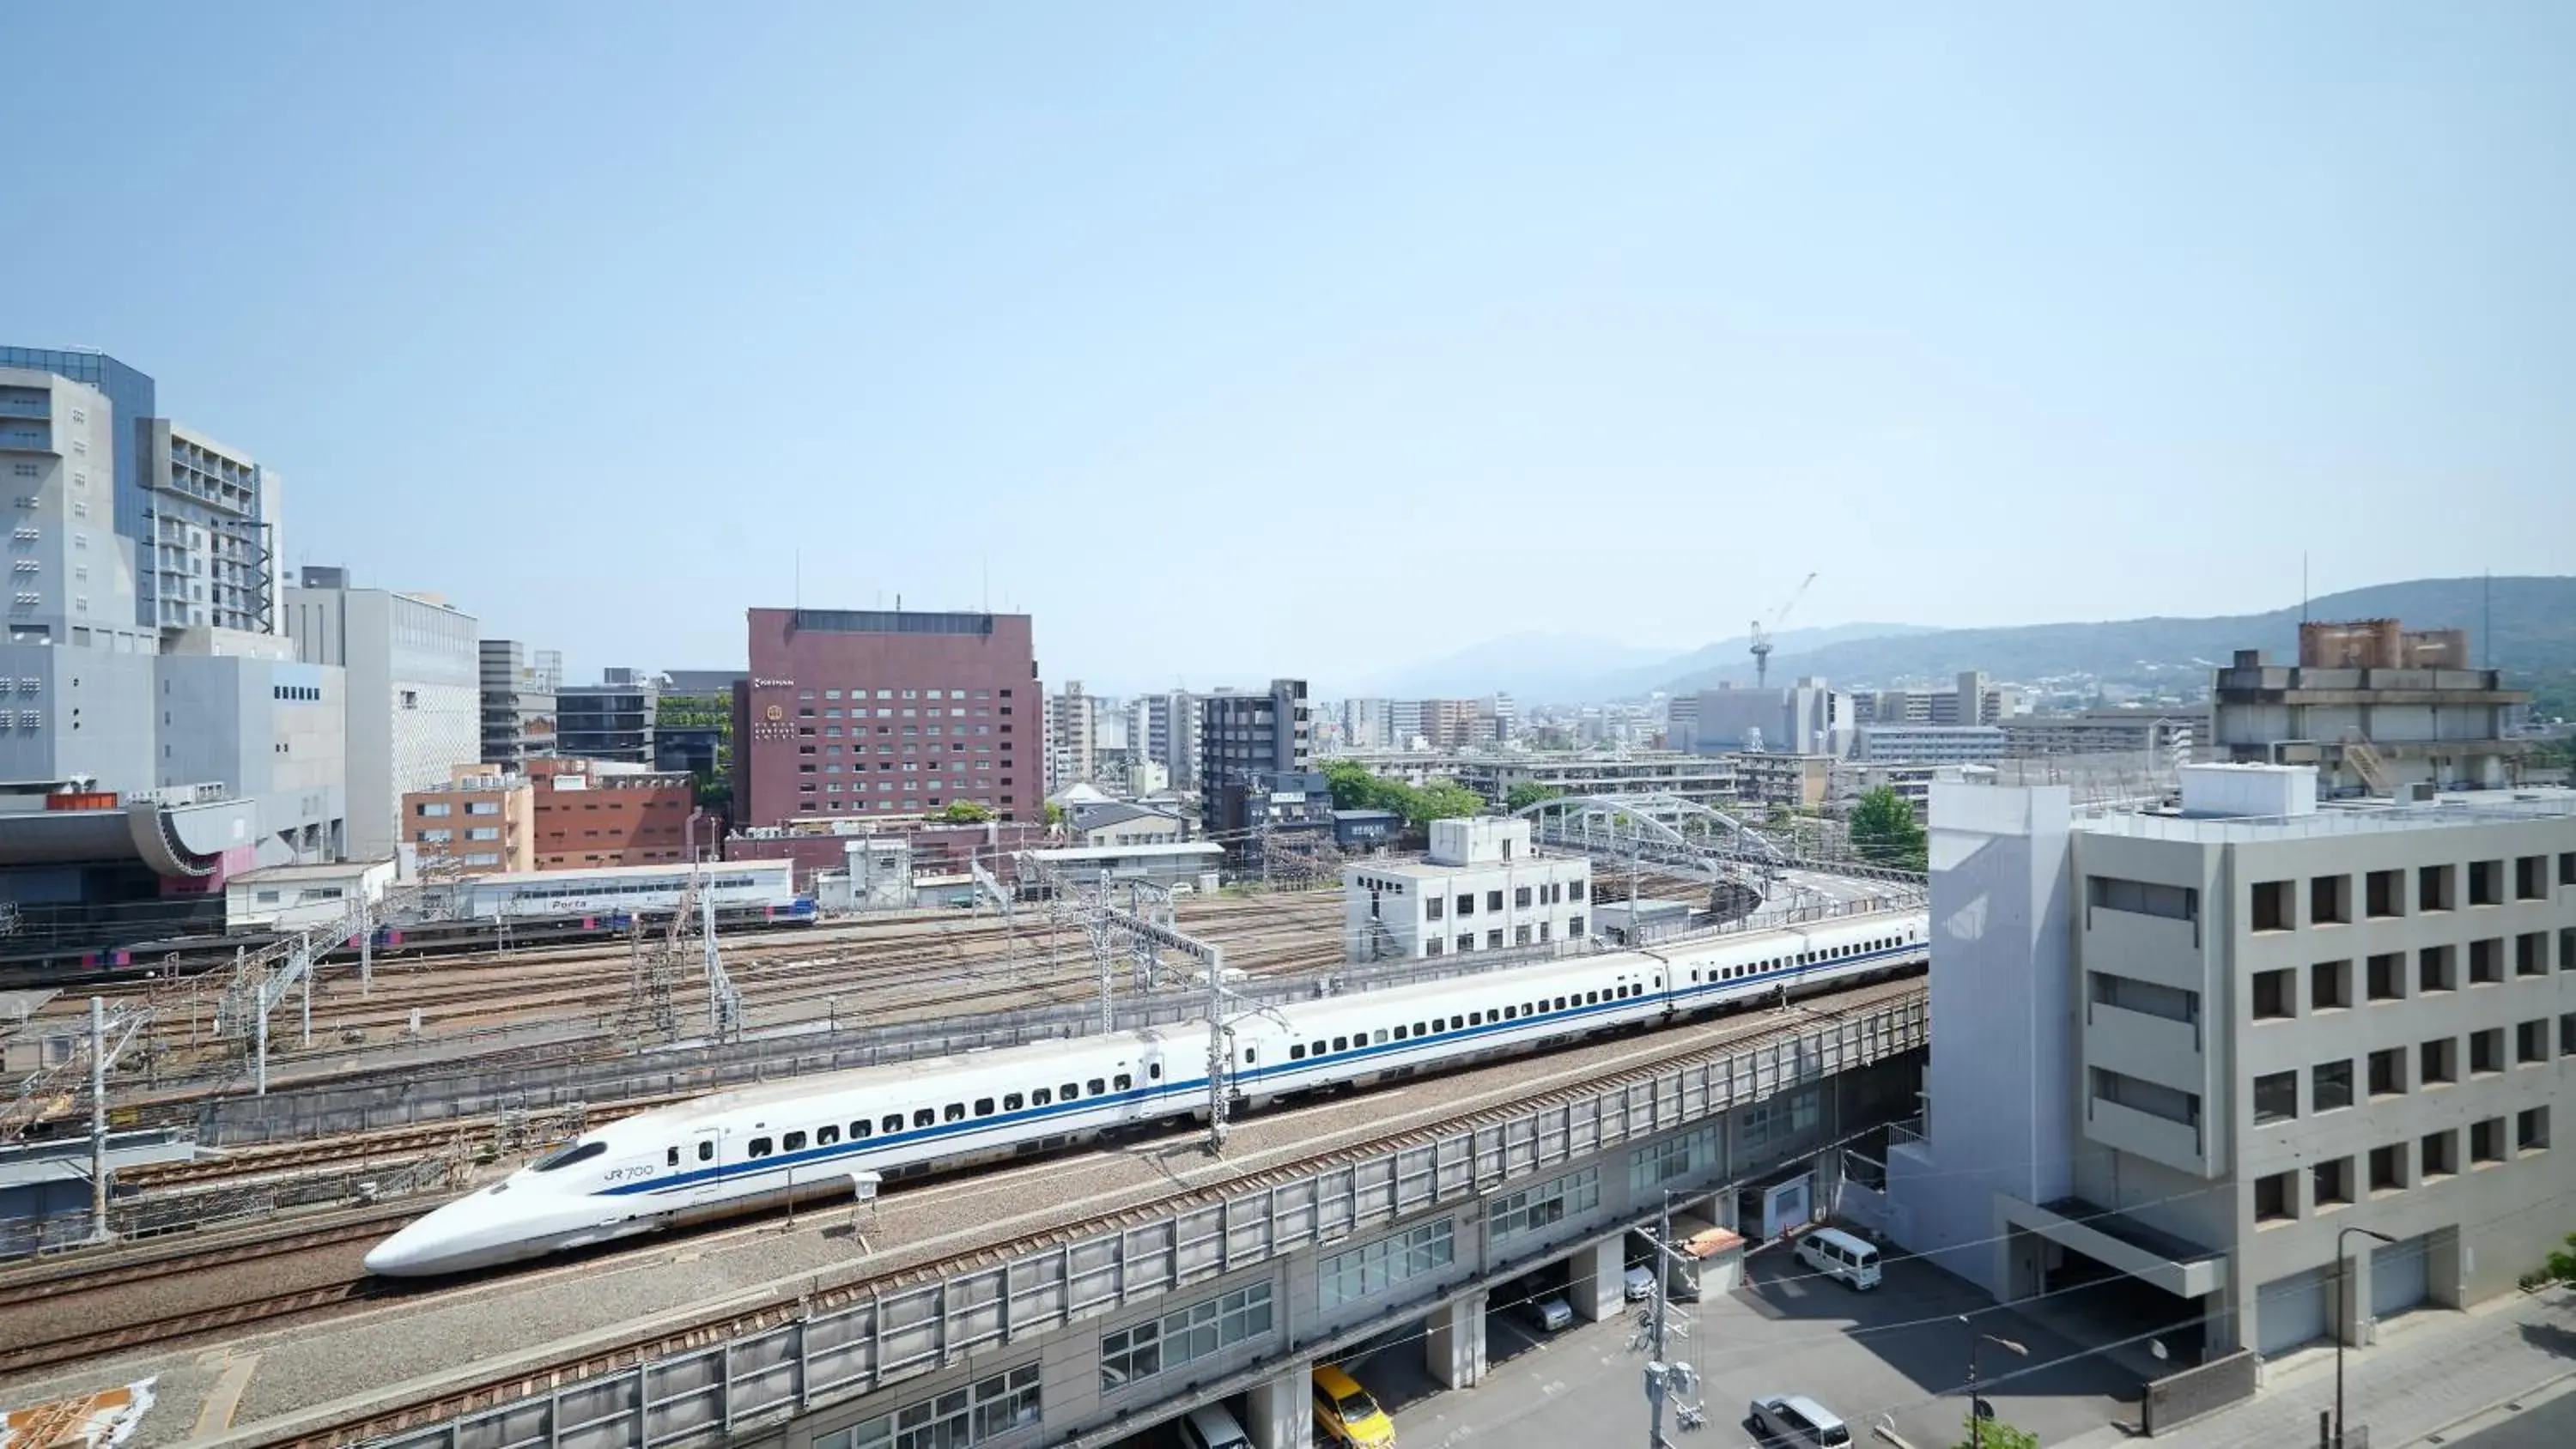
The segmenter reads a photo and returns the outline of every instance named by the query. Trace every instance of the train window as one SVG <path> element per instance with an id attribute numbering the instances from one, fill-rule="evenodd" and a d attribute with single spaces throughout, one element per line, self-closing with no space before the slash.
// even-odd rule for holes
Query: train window
<path id="1" fill-rule="evenodd" d="M 532 1167 L 538 1172 L 550 1172 L 568 1165 L 595 1158 L 606 1153 L 606 1144 L 602 1142 L 570 1144 L 538 1160 Z"/>
<path id="2" fill-rule="evenodd" d="M 803 1150 L 807 1144 L 807 1133 L 801 1130 L 784 1133 L 782 1149 L 787 1152 L 795 1152 Z"/>
<path id="3" fill-rule="evenodd" d="M 1394 1040 L 1403 1041 L 1409 1039 L 1408 1027 L 1400 1023 L 1393 1030 Z"/>
<path id="4" fill-rule="evenodd" d="M 1568 1005 L 1567 997 L 1556 997 L 1554 1004 L 1556 1009 L 1561 1011 L 1567 1009 Z"/>
<path id="5" fill-rule="evenodd" d="M 679 1166 L 680 1154 L 677 1146 L 671 1146 L 666 1151 L 666 1166 Z"/>
<path id="6" fill-rule="evenodd" d="M 1473 1026 L 1481 1026 L 1484 1021 L 1484 1012 L 1471 1012 L 1468 1018 L 1469 1024 Z"/>
<path id="7" fill-rule="evenodd" d="M 1389 1032 L 1383 1028 L 1374 1030 L 1373 1038 L 1374 1044 L 1385 1045 L 1389 1039 Z"/>
<path id="8" fill-rule="evenodd" d="M 913 1115 L 913 1125 L 917 1128 L 924 1128 L 933 1125 L 936 1120 L 936 1113 L 932 1108 L 917 1109 Z"/>
<path id="9" fill-rule="evenodd" d="M 746 1156 L 755 1159 L 764 1157 L 771 1154 L 773 1146 L 771 1138 L 764 1136 L 751 1139 L 747 1145 Z"/>
<path id="10" fill-rule="evenodd" d="M 697 1145 L 697 1158 L 701 1161 L 707 1161 L 712 1160 L 715 1154 L 715 1143 L 710 1140 L 700 1140 Z"/>
<path id="11" fill-rule="evenodd" d="M 1162 1066 L 1158 1063 L 1150 1063 L 1147 1069 L 1148 1080 L 1160 1080 L 1162 1076 Z"/>
<path id="12" fill-rule="evenodd" d="M 1022 1094 L 1018 1093 L 1006 1093 L 1002 1100 L 1003 1110 L 1007 1112 L 1015 1112 L 1022 1109 L 1024 1102 Z"/>
<path id="13" fill-rule="evenodd" d="M 994 1110 L 994 1099 L 988 1098 L 976 1099 L 974 1106 L 974 1115 L 979 1116 L 991 1115 Z"/>
<path id="14" fill-rule="evenodd" d="M 1128 1074 L 1123 1073 L 1115 1075 L 1113 1084 L 1116 1090 L 1123 1091 L 1130 1090 L 1133 1084 L 1132 1077 Z"/>
<path id="15" fill-rule="evenodd" d="M 1516 1006 L 1507 1006 L 1501 1014 L 1503 1019 L 1508 1020 L 1516 1019 L 1520 1009 Z"/>
<path id="16" fill-rule="evenodd" d="M 944 1108 L 943 1115 L 945 1121 L 954 1122 L 963 1120 L 967 1114 L 963 1103 L 950 1103 Z"/>
<path id="17" fill-rule="evenodd" d="M 1096 1096 L 1101 1094 L 1106 1090 L 1103 1079 L 1087 1079 L 1087 1092 L 1091 1095 Z"/>
<path id="18" fill-rule="evenodd" d="M 1593 990 L 1587 993 L 1587 1005 L 1596 1005 L 1600 1003 L 1601 999 L 1601 992 L 1597 990 Z"/>
<path id="19" fill-rule="evenodd" d="M 1289 1049 L 1290 1061 L 1304 1060 L 1307 1054 L 1306 1043 L 1292 1043 Z"/>
<path id="20" fill-rule="evenodd" d="M 1031 1097 L 1033 1105 L 1042 1107 L 1050 1104 L 1052 1100 L 1052 1090 L 1040 1088 L 1032 1090 Z"/>
<path id="21" fill-rule="evenodd" d="M 1069 1102 L 1078 1100 L 1080 1094 L 1077 1084 L 1068 1082 L 1062 1085 L 1059 1094 L 1063 1100 Z"/>
<path id="22" fill-rule="evenodd" d="M 855 1120 L 849 1124 L 849 1138 L 854 1141 L 868 1138 L 871 1134 L 871 1123 L 865 1119 Z"/>
<path id="23" fill-rule="evenodd" d="M 889 1135 L 899 1133 L 903 1128 L 903 1117 L 899 1114 L 888 1114 L 883 1117 L 880 1125 L 882 1130 Z"/>
<path id="24" fill-rule="evenodd" d="M 1327 1043 L 1322 1040 L 1315 1040 L 1311 1045 L 1310 1050 L 1312 1055 L 1319 1057 L 1327 1054 Z"/>
<path id="25" fill-rule="evenodd" d="M 1427 1034 L 1426 1023 L 1417 1021 L 1411 1025 L 1414 1036 L 1419 1037 Z M 1401 1035 L 1401 1028 L 1398 1033 Z"/>
<path id="26" fill-rule="evenodd" d="M 826 1125 L 816 1130 L 815 1139 L 817 1146 L 828 1146 L 836 1144 L 840 1139 L 840 1129 L 838 1125 Z"/>

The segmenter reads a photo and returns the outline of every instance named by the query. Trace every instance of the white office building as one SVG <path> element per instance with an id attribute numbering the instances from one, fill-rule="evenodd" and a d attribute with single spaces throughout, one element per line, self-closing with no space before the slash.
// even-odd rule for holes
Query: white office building
<path id="1" fill-rule="evenodd" d="M 1973 764 L 1988 763 L 2005 758 L 2009 745 L 2003 729 L 1989 725 L 1874 724 L 1857 726 L 1853 759 L 1867 763 Z"/>
<path id="2" fill-rule="evenodd" d="M 2057 1293 L 2106 1275 L 2132 1293 L 2122 1313 L 2133 1329 L 2169 1328 L 2178 1365 L 2244 1348 L 2271 1356 L 2324 1337 L 2367 1345 L 2386 1316 L 2506 1294 L 2566 1236 L 2576 1157 L 2556 1136 L 2576 1059 L 2576 795 L 2479 793 L 2412 805 L 2321 805 L 2308 767 L 2186 765 L 2180 812 L 2076 816 L 2064 788 L 1935 783 L 1931 814 L 1934 1034 L 1925 1138 L 1891 1148 L 1887 1206 L 1893 1235 L 2007 1301 Z"/>
<path id="3" fill-rule="evenodd" d="M 1590 860 L 1581 855 L 1540 855 L 1532 847 L 1529 821 L 1475 818 L 1432 821 L 1430 857 L 1422 861 L 1367 860 L 1344 867 L 1346 951 L 1354 961 L 1399 959 L 1547 946 L 1587 936 L 1590 925 Z"/>
<path id="4" fill-rule="evenodd" d="M 286 589 L 286 623 L 299 660 L 345 670 L 348 840 L 351 855 L 368 859 L 392 855 L 400 838 L 400 797 L 406 792 L 442 789 L 453 777 L 454 766 L 478 763 L 481 756 L 481 687 L 477 620 L 432 597 L 351 586 L 344 569 L 306 568 L 299 585 Z"/>

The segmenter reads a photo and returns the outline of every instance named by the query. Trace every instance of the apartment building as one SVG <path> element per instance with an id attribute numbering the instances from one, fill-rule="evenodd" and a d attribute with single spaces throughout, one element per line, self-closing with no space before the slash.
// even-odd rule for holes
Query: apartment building
<path id="1" fill-rule="evenodd" d="M 1202 699 L 1200 769 L 1203 832 L 1212 835 L 1243 827 L 1242 811 L 1236 811 L 1232 827 L 1223 803 L 1229 798 L 1240 799 L 1258 776 L 1307 771 L 1312 762 L 1312 728 L 1305 680 L 1274 679 L 1265 693 L 1243 693 L 1221 690 Z"/>
<path id="2" fill-rule="evenodd" d="M 2009 1301 L 2113 1271 L 2160 1290 L 2181 1349 L 2278 1353 L 2324 1336 L 2367 1344 L 2379 1319 L 2426 1305 L 2462 1306 L 2507 1291 L 2565 1236 L 2576 1154 L 2560 1136 L 2576 1070 L 2576 795 L 2458 796 L 2410 806 L 2318 804 L 2315 772 L 2302 766 L 2184 766 L 2180 812 L 2074 816 L 2064 789 L 1935 784 L 1932 809 L 1935 1035 L 1926 1139 L 1892 1150 L 1888 1176 L 1901 1238 Z"/>
<path id="3" fill-rule="evenodd" d="M 1586 937 L 1590 914 L 1590 858 L 1580 855 L 1542 855 L 1533 848 L 1530 822 L 1487 817 L 1433 821 L 1429 856 L 1420 862 L 1370 859 L 1345 866 L 1345 947 L 1350 960 L 1362 962 L 1541 947 Z"/>
<path id="4" fill-rule="evenodd" d="M 1046 792 L 1043 720 L 1030 617 L 1021 615 L 794 609 L 748 610 L 750 677 L 735 690 L 733 739 L 734 821 L 740 828 L 775 826 L 799 819 L 916 817 L 956 802 L 982 803 L 1006 821 L 1042 819 Z"/>
<path id="5" fill-rule="evenodd" d="M 450 781 L 443 786 L 404 794 L 402 808 L 404 843 L 413 850 L 416 869 L 425 879 L 536 870 L 534 784 L 528 777 L 480 763 L 453 767 Z"/>
<path id="6" fill-rule="evenodd" d="M 656 731 L 660 698 L 659 680 L 639 670 L 621 667 L 604 670 L 602 682 L 594 685 L 559 686 L 555 692 L 556 752 L 565 755 L 645 766 L 655 763 Z"/>
<path id="7" fill-rule="evenodd" d="M 1912 762 L 1934 764 L 1988 763 L 2005 758 L 2007 743 L 2002 729 L 1988 725 L 1875 724 L 1856 727 L 1853 759 L 1869 763 Z"/>

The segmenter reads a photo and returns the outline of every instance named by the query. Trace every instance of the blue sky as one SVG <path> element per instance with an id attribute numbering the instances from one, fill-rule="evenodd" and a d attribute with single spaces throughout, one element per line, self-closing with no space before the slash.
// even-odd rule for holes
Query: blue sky
<path id="1" fill-rule="evenodd" d="M 159 378 L 163 410 L 283 470 L 289 563 L 348 562 L 365 582 L 442 592 L 498 634 L 564 647 L 577 668 L 738 664 L 747 605 L 812 605 L 1011 606 L 1035 613 L 1044 672 L 1118 688 L 1308 674 L 1320 687 L 1527 628 L 1682 647 L 1733 634 L 1818 570 L 1796 622 L 1994 623 L 2255 610 L 2294 601 L 2303 550 L 2319 592 L 2416 575 L 2565 572 L 2576 558 L 2576 86 L 2576 6 L 2528 4 L 1658 6 L 54 5 L 0 15 L 11 139 L 0 341 L 102 346 Z"/>

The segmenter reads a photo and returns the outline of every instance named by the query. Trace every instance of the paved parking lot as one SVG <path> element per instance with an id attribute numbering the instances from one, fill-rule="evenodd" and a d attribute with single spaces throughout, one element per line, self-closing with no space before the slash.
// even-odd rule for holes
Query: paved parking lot
<path id="1" fill-rule="evenodd" d="M 2019 1370 L 1984 1394 L 2000 1417 L 2053 1443 L 2134 1413 L 2138 1375 L 2043 1325 L 1995 1307 L 1967 1284 L 1917 1261 L 1892 1263 L 1882 1287 L 1866 1295 L 1810 1276 L 1784 1252 L 1755 1254 L 1747 1287 L 1702 1305 L 1675 1305 L 1690 1327 L 1674 1355 L 1700 1370 L 1709 1423 L 1691 1437 L 1713 1449 L 1734 1449 L 1752 1442 L 1741 1421 L 1752 1398 L 1780 1392 L 1804 1393 L 1849 1419 L 1865 1443 L 1867 1426 L 1883 1412 L 1917 1449 L 1946 1449 L 1961 1436 L 1969 1330 L 1956 1316 L 1971 1312 L 1976 1331 L 2014 1340 L 2030 1351 L 2024 1360 L 1989 1346 L 1980 1361 L 1987 1379 Z M 1638 1327 L 1631 1317 L 1570 1328 L 1544 1341 L 1516 1315 L 1496 1312 L 1488 1317 L 1489 1374 L 1472 1393 L 1442 1392 L 1422 1368 L 1418 1339 L 1390 1337 L 1351 1356 L 1359 1376 L 1394 1414 L 1402 1449 L 1489 1442 L 1501 1449 L 1565 1449 L 1569 1445 L 1623 1446 L 1643 1442 L 1649 1416 L 1641 1385 L 1646 1355 L 1631 1348 Z"/>

